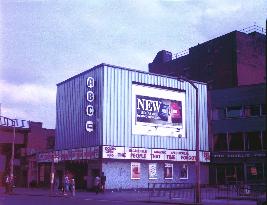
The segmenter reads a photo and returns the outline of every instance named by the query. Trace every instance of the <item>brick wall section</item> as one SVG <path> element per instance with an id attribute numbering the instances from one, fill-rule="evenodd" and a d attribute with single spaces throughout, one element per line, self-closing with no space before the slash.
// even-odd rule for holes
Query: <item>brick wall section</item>
<path id="1" fill-rule="evenodd" d="M 262 83 L 266 81 L 266 68 L 265 70 L 266 64 L 265 58 L 266 56 L 266 40 L 264 36 L 257 33 L 252 33 L 248 35 L 243 33 L 238 32 L 236 37 L 237 45 L 237 64 L 238 82 L 238 86 L 245 85 L 250 85 L 255 84 Z"/>

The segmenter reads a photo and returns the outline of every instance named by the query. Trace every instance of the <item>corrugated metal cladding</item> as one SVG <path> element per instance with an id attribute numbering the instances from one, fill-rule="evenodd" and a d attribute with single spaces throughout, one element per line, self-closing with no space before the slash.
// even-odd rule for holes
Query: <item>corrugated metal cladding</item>
<path id="1" fill-rule="evenodd" d="M 56 114 L 57 112 L 56 121 L 56 135 L 55 146 L 57 150 L 66 149 L 77 148 L 93 146 L 99 145 L 101 141 L 99 136 L 102 136 L 102 130 L 101 125 L 102 113 L 101 108 L 102 110 L 101 100 L 103 93 L 103 69 L 95 69 L 98 67 L 95 67 L 90 70 L 86 71 L 63 82 L 58 84 L 57 89 Z M 87 100 L 87 91 L 91 90 L 87 86 L 87 77 L 93 77 L 95 81 L 93 91 L 95 95 L 95 99 L 93 104 L 94 108 L 94 116 L 89 118 L 86 114 L 86 107 L 90 104 Z M 94 132 L 86 132 L 86 122 L 87 120 L 95 121 Z"/>
<path id="2" fill-rule="evenodd" d="M 195 138 L 196 134 L 195 125 L 195 90 L 190 83 L 173 78 L 154 74 L 140 71 L 127 69 L 109 65 L 102 64 L 94 68 L 78 75 L 64 82 L 58 84 L 57 101 L 56 149 L 66 149 L 90 146 L 99 145 L 108 145 L 132 147 L 158 148 L 177 149 L 184 149 L 195 150 Z M 161 86 L 167 89 L 172 88 L 186 91 L 186 137 L 184 138 L 141 135 L 133 135 L 131 127 L 132 125 L 132 86 L 133 82 L 145 84 L 149 86 Z M 199 91 L 200 150 L 208 150 L 208 128 L 207 105 L 207 90 L 205 84 L 195 83 Z M 94 91 L 96 100 L 95 103 L 95 116 L 96 128 L 93 133 L 88 133 L 85 129 L 85 123 L 88 117 L 85 112 L 86 104 L 86 95 L 87 89 L 86 84 L 86 80 L 89 76 L 94 77 L 96 86 Z"/>

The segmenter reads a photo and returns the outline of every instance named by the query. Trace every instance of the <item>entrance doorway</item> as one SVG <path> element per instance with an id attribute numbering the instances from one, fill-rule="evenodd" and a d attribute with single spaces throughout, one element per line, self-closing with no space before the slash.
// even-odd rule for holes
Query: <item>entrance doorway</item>
<path id="1" fill-rule="evenodd" d="M 80 162 L 67 162 L 65 168 L 65 172 L 68 172 L 74 177 L 75 181 L 76 189 L 85 189 L 87 188 L 86 183 L 86 178 L 85 178 L 87 174 L 87 164 L 83 162 L 79 163 Z"/>

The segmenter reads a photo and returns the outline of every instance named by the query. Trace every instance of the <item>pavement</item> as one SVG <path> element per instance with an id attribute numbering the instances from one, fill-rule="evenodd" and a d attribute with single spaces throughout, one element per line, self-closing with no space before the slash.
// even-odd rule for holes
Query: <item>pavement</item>
<path id="1" fill-rule="evenodd" d="M 80 198 L 86 200 L 96 200 L 103 199 L 109 201 L 114 201 L 118 200 L 128 202 L 145 202 L 150 203 L 171 204 L 190 205 L 192 204 L 197 205 L 190 200 L 175 198 L 169 200 L 167 196 L 165 197 L 154 197 L 149 199 L 147 191 L 107 191 L 104 193 L 99 193 L 97 194 L 93 192 L 81 191 L 76 191 L 75 196 L 70 193 L 68 195 L 64 195 L 60 192 L 52 192 L 48 189 L 38 188 L 15 188 L 10 196 L 15 195 L 40 196 L 55 197 L 75 197 Z M 247 200 L 234 200 L 218 199 L 216 200 L 202 200 L 202 205 L 257 205 L 257 201 Z M 0 195 L 6 195 L 3 188 L 0 188 Z"/>

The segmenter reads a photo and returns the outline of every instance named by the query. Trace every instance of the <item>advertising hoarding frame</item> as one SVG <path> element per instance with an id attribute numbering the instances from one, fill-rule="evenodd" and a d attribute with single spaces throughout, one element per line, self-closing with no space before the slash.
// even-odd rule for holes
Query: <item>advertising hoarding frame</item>
<path id="1" fill-rule="evenodd" d="M 186 115 L 185 107 L 186 101 L 186 92 L 176 89 L 164 87 L 160 87 L 136 83 L 133 82 L 132 87 L 132 134 L 145 135 L 163 136 L 180 137 L 185 137 Z"/>

